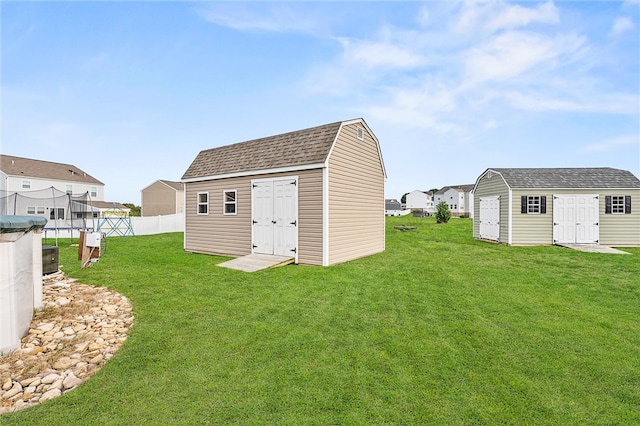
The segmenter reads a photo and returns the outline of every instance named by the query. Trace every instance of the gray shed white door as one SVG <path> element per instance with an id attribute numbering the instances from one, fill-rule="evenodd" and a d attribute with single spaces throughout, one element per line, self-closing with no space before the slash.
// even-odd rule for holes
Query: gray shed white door
<path id="1" fill-rule="evenodd" d="M 479 206 L 480 210 L 479 221 L 479 235 L 481 239 L 499 241 L 500 233 L 500 196 L 491 196 L 489 197 L 481 197 Z"/>
<path id="2" fill-rule="evenodd" d="M 554 243 L 561 244 L 565 243 L 572 244 L 596 244 L 599 240 L 599 195 L 553 195 L 553 237 Z"/>
<path id="3" fill-rule="evenodd" d="M 296 257 L 297 251 L 298 202 L 297 177 L 290 178 L 252 180 L 252 252 L 257 253 Z"/>

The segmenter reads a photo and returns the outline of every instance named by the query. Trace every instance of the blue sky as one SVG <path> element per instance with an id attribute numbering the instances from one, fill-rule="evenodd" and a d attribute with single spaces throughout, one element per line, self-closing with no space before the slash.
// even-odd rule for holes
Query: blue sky
<path id="1" fill-rule="evenodd" d="M 640 177 L 640 2 L 624 1 L 507 2 L 503 1 L 463 2 L 185 2 L 1 2 L 1 153 L 73 164 L 106 183 L 106 200 L 140 204 L 140 190 L 158 179 L 179 180 L 200 150 L 362 116 L 380 141 L 387 172 L 386 198 L 399 198 L 406 192 L 474 182 L 487 167 L 613 167 L 629 170 Z"/>

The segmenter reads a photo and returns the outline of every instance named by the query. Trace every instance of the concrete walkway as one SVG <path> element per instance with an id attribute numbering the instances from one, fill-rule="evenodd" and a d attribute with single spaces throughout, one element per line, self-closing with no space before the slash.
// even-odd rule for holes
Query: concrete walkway
<path id="1" fill-rule="evenodd" d="M 589 252 L 599 253 L 616 254 L 632 254 L 627 252 L 610 247 L 597 244 L 556 244 L 556 245 L 576 250 L 580 251 Z"/>
<path id="2" fill-rule="evenodd" d="M 294 262 L 295 258 L 286 256 L 280 256 L 261 254 L 251 254 L 246 256 L 241 257 L 225 262 L 218 264 L 218 266 L 249 272 L 254 272 L 260 270 L 279 266 L 283 266 Z"/>

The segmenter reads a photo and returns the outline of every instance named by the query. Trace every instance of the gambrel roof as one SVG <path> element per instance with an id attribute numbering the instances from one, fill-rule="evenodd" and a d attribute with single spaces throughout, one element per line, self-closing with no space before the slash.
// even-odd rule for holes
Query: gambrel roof
<path id="1" fill-rule="evenodd" d="M 250 172 L 315 165 L 322 165 L 327 159 L 340 130 L 343 125 L 358 123 L 368 130 L 370 135 L 377 140 L 362 118 L 348 121 L 341 121 L 310 128 L 209 149 L 200 152 L 182 177 L 183 180 Z"/>
<path id="2" fill-rule="evenodd" d="M 483 174 L 495 172 L 501 175 L 506 183 L 512 188 L 533 189 L 538 188 L 561 189 L 622 188 L 640 188 L 640 180 L 629 171 L 605 167 L 600 168 L 489 168 Z"/>
<path id="3" fill-rule="evenodd" d="M 88 174 L 75 166 L 67 164 L 11 156 L 2 154 L 0 157 L 0 169 L 8 176 L 30 178 L 36 178 L 61 181 L 78 182 L 90 184 L 103 185 L 103 183 Z"/>

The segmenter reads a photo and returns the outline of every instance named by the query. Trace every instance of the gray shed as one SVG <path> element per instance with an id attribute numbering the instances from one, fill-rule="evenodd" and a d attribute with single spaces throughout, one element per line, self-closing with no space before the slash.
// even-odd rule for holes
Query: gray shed
<path id="1" fill-rule="evenodd" d="M 474 187 L 474 206 L 475 214 L 473 232 L 475 238 L 500 242 L 511 245 L 578 244 L 599 244 L 611 246 L 640 246 L 640 180 L 629 171 L 605 167 L 601 168 L 488 168 L 478 178 Z"/>

